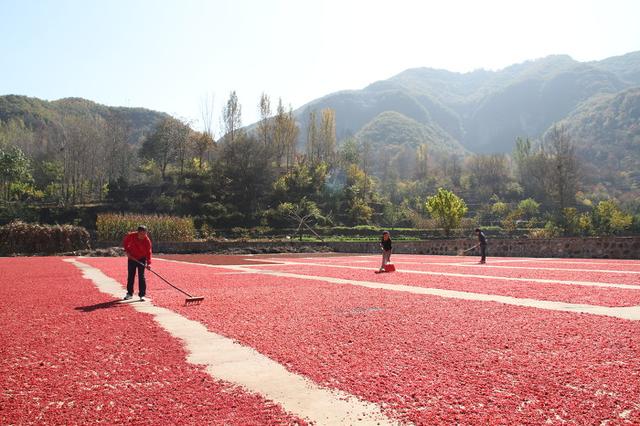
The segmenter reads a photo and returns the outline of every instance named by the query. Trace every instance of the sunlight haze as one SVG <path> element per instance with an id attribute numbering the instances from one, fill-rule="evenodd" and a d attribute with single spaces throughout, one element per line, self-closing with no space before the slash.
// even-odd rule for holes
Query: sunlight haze
<path id="1" fill-rule="evenodd" d="M 256 121 L 258 96 L 264 91 L 276 102 L 278 97 L 295 108 L 318 97 L 340 90 L 358 89 L 412 67 L 431 67 L 466 73 L 478 68 L 495 69 L 552 54 L 567 54 L 580 61 L 598 60 L 640 49 L 640 3 L 633 1 L 539 1 L 535 2 L 475 1 L 430 2 L 424 1 L 324 1 L 320 2 L 278 1 L 34 1 L 0 0 L 0 94 L 21 94 L 50 100 L 67 97 L 81 97 L 109 105 L 138 106 L 163 111 L 192 121 L 197 128 L 201 98 L 208 92 L 215 95 L 217 117 L 230 91 L 236 89 L 243 108 L 243 124 Z"/>

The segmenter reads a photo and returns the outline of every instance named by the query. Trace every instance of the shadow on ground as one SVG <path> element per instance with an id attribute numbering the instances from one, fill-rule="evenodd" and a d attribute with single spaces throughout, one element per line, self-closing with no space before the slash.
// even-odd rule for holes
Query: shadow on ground
<path id="1" fill-rule="evenodd" d="M 132 303 L 138 302 L 140 300 L 133 299 L 126 301 L 119 299 L 115 299 L 117 300 L 113 300 L 92 305 L 85 306 L 73 308 L 76 310 L 84 312 L 91 312 L 100 309 L 105 309 L 115 307 L 123 306 Z"/>

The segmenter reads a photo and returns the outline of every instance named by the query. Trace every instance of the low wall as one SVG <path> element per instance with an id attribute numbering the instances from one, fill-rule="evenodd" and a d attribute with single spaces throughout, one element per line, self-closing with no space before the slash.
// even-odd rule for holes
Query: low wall
<path id="1" fill-rule="evenodd" d="M 591 258 L 640 259 L 640 236 L 632 237 L 593 237 L 585 238 L 575 237 L 544 239 L 489 239 L 488 256 Z M 201 253 L 205 252 L 232 253 L 236 251 L 256 253 L 296 252 L 329 251 L 348 253 L 379 253 L 380 249 L 377 241 L 365 242 L 298 242 L 294 241 L 278 242 L 247 242 L 228 241 L 220 242 L 154 243 L 154 251 L 166 253 Z M 455 255 L 459 250 L 468 248 L 476 244 L 476 240 L 464 239 L 436 239 L 421 241 L 394 242 L 394 253 L 410 254 Z M 118 243 L 98 243 L 96 247 L 110 247 Z"/>
<path id="2" fill-rule="evenodd" d="M 577 238 L 529 239 L 489 239 L 488 256 L 521 257 L 553 257 L 576 258 L 601 258 L 640 259 L 640 237 L 621 237 Z M 460 250 L 469 248 L 476 244 L 476 240 L 464 239 L 457 239 L 447 240 L 437 240 L 400 242 L 394 242 L 394 252 L 408 254 L 455 255 Z M 329 244 L 335 252 L 352 252 L 377 253 L 381 250 L 376 242 L 370 243 L 333 243 Z M 472 250 L 469 255 L 475 254 Z"/>

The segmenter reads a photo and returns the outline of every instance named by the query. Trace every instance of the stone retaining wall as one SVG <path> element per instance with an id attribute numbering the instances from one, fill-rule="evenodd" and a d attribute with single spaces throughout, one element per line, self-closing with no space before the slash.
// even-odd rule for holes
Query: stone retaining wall
<path id="1" fill-rule="evenodd" d="M 632 259 L 640 259 L 640 236 L 632 237 L 609 237 L 534 239 L 489 239 L 488 256 L 539 257 L 607 258 Z M 380 253 L 378 242 L 298 242 L 294 241 L 278 242 L 243 242 L 229 241 L 221 242 L 154 243 L 154 251 L 166 253 L 201 253 L 206 252 L 229 253 L 236 251 L 259 253 L 330 251 L 346 253 Z M 435 239 L 422 241 L 394 242 L 394 253 L 411 254 L 455 255 L 458 251 L 475 245 L 476 241 L 468 239 Z M 119 243 L 98 243 L 96 247 L 110 247 Z M 470 252 L 470 255 L 478 253 Z"/>
<path id="2" fill-rule="evenodd" d="M 576 258 L 601 258 L 640 259 L 640 237 L 622 237 L 580 238 L 530 239 L 489 239 L 488 256 L 521 257 L 553 257 Z M 476 244 L 476 240 L 463 239 L 401 242 L 394 242 L 394 253 L 445 255 L 455 255 L 460 250 L 469 248 Z M 336 252 L 351 252 L 378 253 L 380 249 L 377 243 L 333 243 L 328 245 Z M 471 251 L 469 255 L 478 254 Z"/>

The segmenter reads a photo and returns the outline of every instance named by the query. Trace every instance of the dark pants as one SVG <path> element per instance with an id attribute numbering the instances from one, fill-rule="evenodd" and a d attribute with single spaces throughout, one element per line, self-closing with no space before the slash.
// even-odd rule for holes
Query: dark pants
<path id="1" fill-rule="evenodd" d="M 144 257 L 137 260 L 143 264 L 141 265 L 130 259 L 128 259 L 128 268 L 127 291 L 128 294 L 133 295 L 135 274 L 137 268 L 138 273 L 139 296 L 144 297 L 146 293 L 146 282 L 144 273 L 145 271 L 146 259 Z"/>
<path id="2" fill-rule="evenodd" d="M 481 244 L 480 246 L 481 262 L 485 262 L 486 260 L 486 255 L 487 245 L 485 244 Z"/>

